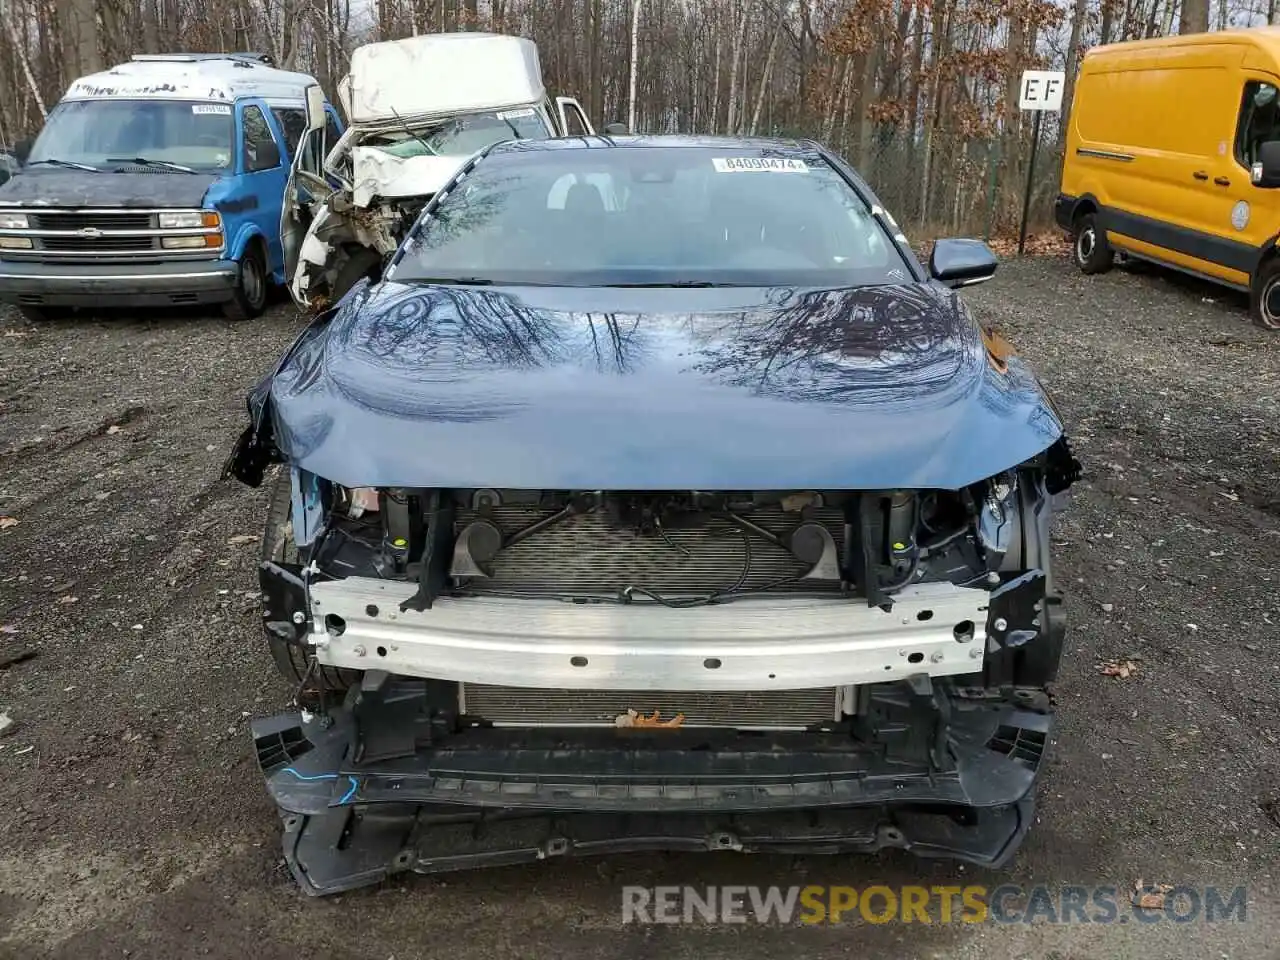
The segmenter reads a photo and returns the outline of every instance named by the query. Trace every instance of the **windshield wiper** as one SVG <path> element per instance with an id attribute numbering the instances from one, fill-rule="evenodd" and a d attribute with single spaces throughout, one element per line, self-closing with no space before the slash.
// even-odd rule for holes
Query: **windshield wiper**
<path id="1" fill-rule="evenodd" d="M 490 286 L 494 285 L 494 281 L 486 278 L 466 276 L 458 277 L 420 277 L 403 278 L 403 282 L 449 285 Z"/>
<path id="2" fill-rule="evenodd" d="M 50 158 L 52 159 L 42 159 L 28 162 L 25 166 L 32 166 L 44 164 L 53 165 L 82 170 L 90 172 L 101 172 L 100 168 L 82 163 Z"/>
<path id="3" fill-rule="evenodd" d="M 726 284 L 709 281 L 691 281 L 641 282 L 622 282 L 603 284 L 601 286 L 623 288 L 707 288 L 733 286 L 730 284 Z"/>
<path id="4" fill-rule="evenodd" d="M 132 158 L 107 158 L 106 163 L 128 163 L 145 166 L 156 166 L 194 175 L 197 171 L 192 168 L 168 161 L 139 157 Z"/>

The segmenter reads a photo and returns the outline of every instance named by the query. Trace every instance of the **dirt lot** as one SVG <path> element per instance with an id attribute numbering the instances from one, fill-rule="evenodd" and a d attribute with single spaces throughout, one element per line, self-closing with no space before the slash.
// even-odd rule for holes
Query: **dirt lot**
<path id="1" fill-rule="evenodd" d="M 1005 264 L 997 281 L 972 293 L 972 302 L 1034 360 L 1065 414 L 1088 473 L 1057 532 L 1059 569 L 1073 617 L 1056 736 L 1036 827 L 1009 873 L 1000 876 L 892 855 L 857 859 L 636 856 L 404 881 L 322 902 L 302 898 L 282 865 L 277 823 L 252 759 L 246 720 L 284 706 L 290 693 L 262 649 L 254 609 L 254 568 L 265 495 L 217 478 L 243 419 L 243 395 L 301 326 L 284 307 L 259 322 L 234 327 L 213 316 L 64 322 L 36 329 L 0 314 L 0 513 L 19 521 L 0 535 L 0 649 L 35 648 L 38 656 L 0 671 L 0 704 L 15 720 L 0 746 L 0 957 L 352 957 L 661 956 L 675 958 L 811 956 L 1142 958 L 1280 957 L 1280 569 L 1280 337 L 1251 328 L 1236 296 L 1162 276 L 1122 272 L 1087 280 L 1057 260 Z M 1131 884 L 1138 878 L 1175 884 L 1249 886 L 1246 922 L 1085 925 L 846 925 L 820 928 L 623 926 L 619 910 L 621 884 L 917 883 Z M 1100 663 L 1120 657 L 1138 664 L 1129 678 L 1101 676 Z"/>

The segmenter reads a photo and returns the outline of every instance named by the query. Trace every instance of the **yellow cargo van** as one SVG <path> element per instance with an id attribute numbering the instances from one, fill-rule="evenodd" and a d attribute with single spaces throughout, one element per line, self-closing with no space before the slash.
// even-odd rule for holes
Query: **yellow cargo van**
<path id="1" fill-rule="evenodd" d="M 1083 59 L 1069 119 L 1061 187 L 1055 210 L 1056 220 L 1072 235 L 1074 261 L 1088 275 L 1105 271 L 1119 254 L 1150 261 L 1250 292 L 1252 317 L 1265 328 L 1280 330 L 1280 182 L 1280 26 L 1120 43 L 1094 48 Z"/>

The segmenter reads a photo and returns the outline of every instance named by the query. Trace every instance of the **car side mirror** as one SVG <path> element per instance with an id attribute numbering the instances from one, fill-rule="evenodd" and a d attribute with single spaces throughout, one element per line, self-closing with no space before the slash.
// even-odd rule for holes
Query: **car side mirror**
<path id="1" fill-rule="evenodd" d="M 1267 141 L 1259 144 L 1258 155 L 1259 160 L 1252 164 L 1251 173 L 1251 182 L 1256 186 L 1263 188 L 1275 188 L 1280 187 L 1280 141 Z"/>
<path id="2" fill-rule="evenodd" d="M 929 272 L 933 279 L 950 287 L 955 288 L 981 283 L 993 278 L 998 266 L 998 259 L 985 242 L 974 239 L 942 239 L 935 243 L 929 262 Z"/>
<path id="3" fill-rule="evenodd" d="M 618 122 L 606 124 L 604 131 L 605 133 L 613 136 L 624 136 L 629 135 L 630 131 L 625 124 Z"/>
<path id="4" fill-rule="evenodd" d="M 25 138 L 15 142 L 13 153 L 19 164 L 24 166 L 30 154 L 34 143 L 33 138 Z"/>

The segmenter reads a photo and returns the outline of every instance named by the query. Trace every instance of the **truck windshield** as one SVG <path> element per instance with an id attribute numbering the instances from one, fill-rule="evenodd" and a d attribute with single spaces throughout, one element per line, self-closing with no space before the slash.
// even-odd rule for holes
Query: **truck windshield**
<path id="1" fill-rule="evenodd" d="M 228 104 L 170 100 L 102 100 L 65 101 L 54 108 L 32 148 L 28 163 L 55 162 L 82 164 L 109 172 L 133 165 L 122 161 L 151 161 L 207 172 L 226 172 L 233 166 L 234 146 L 233 108 Z"/>
<path id="2" fill-rule="evenodd" d="M 392 131 L 364 141 L 366 145 L 373 146 L 399 157 L 409 157 L 429 155 L 467 157 L 499 141 L 513 139 L 540 139 L 552 136 L 538 111 L 531 107 L 464 115 L 405 131 Z"/>

